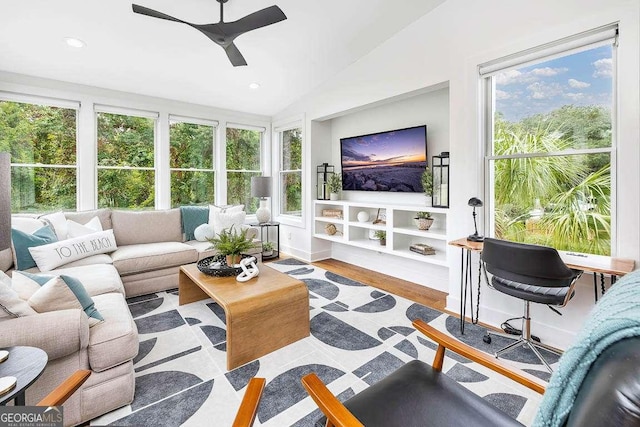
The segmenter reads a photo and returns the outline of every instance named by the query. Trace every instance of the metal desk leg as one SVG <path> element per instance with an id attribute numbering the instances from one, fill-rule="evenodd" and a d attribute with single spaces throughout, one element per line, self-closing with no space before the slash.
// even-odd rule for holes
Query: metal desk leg
<path id="1" fill-rule="evenodd" d="M 465 249 L 461 247 L 461 258 L 460 293 L 460 330 L 461 334 L 464 334 L 464 308 L 465 304 L 464 295 L 464 280 L 466 276 L 466 272 L 464 266 L 465 253 Z"/>
<path id="2" fill-rule="evenodd" d="M 598 300 L 598 290 L 596 274 L 594 271 L 593 275 L 594 293 L 595 301 L 597 304 Z"/>

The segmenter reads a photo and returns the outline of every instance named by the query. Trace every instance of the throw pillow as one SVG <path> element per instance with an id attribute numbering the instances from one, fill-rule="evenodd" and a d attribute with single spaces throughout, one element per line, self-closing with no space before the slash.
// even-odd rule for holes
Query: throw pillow
<path id="1" fill-rule="evenodd" d="M 20 298 L 26 301 L 48 281 L 54 276 L 48 275 L 33 274 L 21 271 L 14 271 L 13 273 L 11 286 Z"/>
<path id="2" fill-rule="evenodd" d="M 95 307 L 95 303 L 79 280 L 70 276 L 64 275 L 56 276 L 47 281 L 44 285 L 28 299 L 28 303 L 36 312 L 41 313 L 60 310 L 76 308 L 82 309 L 89 318 L 89 326 L 91 327 L 103 321 L 103 317 Z"/>
<path id="3" fill-rule="evenodd" d="M 40 271 L 48 271 L 65 264 L 94 255 L 112 252 L 117 249 L 116 241 L 112 229 L 98 232 L 41 246 L 28 248 Z"/>
<path id="4" fill-rule="evenodd" d="M 25 270 L 36 266 L 36 263 L 29 250 L 31 248 L 44 245 L 49 244 L 58 240 L 52 228 L 48 226 L 46 226 L 36 230 L 33 234 L 29 234 L 16 229 L 12 228 L 11 235 L 16 257 L 16 270 Z"/>
<path id="5" fill-rule="evenodd" d="M 90 221 L 83 225 L 71 220 L 66 220 L 66 223 L 68 231 L 68 238 L 73 238 L 82 236 L 98 232 L 103 230 L 101 223 L 98 217 L 93 217 Z"/>
<path id="6" fill-rule="evenodd" d="M 181 206 L 180 209 L 182 226 L 182 230 L 185 235 L 185 241 L 195 240 L 195 229 L 199 226 L 208 222 L 209 214 L 209 206 Z"/>
<path id="7" fill-rule="evenodd" d="M 40 216 L 39 218 L 47 222 L 53 229 L 59 241 L 67 238 L 67 220 L 63 212 L 56 212 L 54 213 L 48 214 Z"/>
<path id="8" fill-rule="evenodd" d="M 194 230 L 194 234 L 195 240 L 200 241 L 209 241 L 207 240 L 213 238 L 215 234 L 213 228 L 210 224 L 203 224 L 199 226 Z"/>
<path id="9" fill-rule="evenodd" d="M 27 302 L 19 297 L 17 293 L 11 287 L 12 279 L 0 270 L 0 319 L 7 318 L 13 318 L 36 314 L 37 314 L 27 303 Z"/>
<path id="10" fill-rule="evenodd" d="M 212 226 L 215 234 L 220 234 L 221 231 L 225 229 L 229 229 L 233 226 L 234 229 L 237 233 L 241 229 L 246 217 L 246 212 L 242 211 L 237 212 L 233 212 L 229 213 L 225 212 L 214 212 L 213 217 L 213 222 Z"/>
<path id="11" fill-rule="evenodd" d="M 226 213 L 231 213 L 240 212 L 244 210 L 244 205 L 243 204 L 239 205 L 231 205 L 223 206 L 209 205 L 209 218 L 208 223 L 213 226 L 214 220 L 214 215 L 216 212 L 221 213 L 219 212 Z"/>

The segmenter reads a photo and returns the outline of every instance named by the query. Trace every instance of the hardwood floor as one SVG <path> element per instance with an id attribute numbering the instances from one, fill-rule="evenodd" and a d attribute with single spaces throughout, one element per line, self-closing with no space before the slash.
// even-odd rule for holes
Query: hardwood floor
<path id="1" fill-rule="evenodd" d="M 428 288 L 414 283 L 383 274 L 334 259 L 328 259 L 312 263 L 312 264 L 324 269 L 354 280 L 370 285 L 377 288 L 403 297 L 427 306 L 441 311 L 445 311 L 447 293 Z"/>

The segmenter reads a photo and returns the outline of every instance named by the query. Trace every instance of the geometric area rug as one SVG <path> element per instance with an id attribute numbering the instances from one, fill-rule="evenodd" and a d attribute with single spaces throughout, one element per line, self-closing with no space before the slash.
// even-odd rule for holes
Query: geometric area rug
<path id="1" fill-rule="evenodd" d="M 476 325 L 466 325 L 464 336 L 459 334 L 459 320 L 442 312 L 327 271 L 289 257 L 260 267 L 279 270 L 305 282 L 310 292 L 311 335 L 303 339 L 230 371 L 226 370 L 226 336 L 224 310 L 210 299 L 179 306 L 177 289 L 127 299 L 139 333 L 139 354 L 134 360 L 136 386 L 134 402 L 93 420 L 90 425 L 173 426 L 231 426 L 248 382 L 254 376 L 265 377 L 267 381 L 254 426 L 313 426 L 322 415 L 300 384 L 300 377 L 314 371 L 340 400 L 345 400 L 381 379 L 402 365 L 417 358 L 431 364 L 437 346 L 413 328 L 410 323 L 417 318 L 483 351 L 492 353 L 510 342 L 508 338 L 493 337 L 491 345 L 483 342 L 484 329 Z M 447 375 L 525 425 L 530 425 L 541 399 L 540 395 L 479 365 L 447 351 L 443 368 Z M 549 380 L 544 368 L 526 349 L 518 349 L 505 356 L 505 360 L 543 379 Z M 559 357 L 545 351 L 546 358 L 554 367 Z"/>

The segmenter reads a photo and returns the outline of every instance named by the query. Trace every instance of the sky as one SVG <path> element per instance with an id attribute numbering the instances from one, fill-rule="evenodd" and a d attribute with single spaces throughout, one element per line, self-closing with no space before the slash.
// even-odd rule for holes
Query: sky
<path id="1" fill-rule="evenodd" d="M 423 126 L 406 129 L 356 137 L 346 138 L 341 140 L 342 166 L 348 166 L 367 165 L 384 163 L 426 161 L 426 151 L 425 130 Z"/>
<path id="2" fill-rule="evenodd" d="M 523 118 L 540 113 L 546 113 L 565 105 L 599 105 L 610 108 L 612 100 L 612 45 L 606 45 L 521 68 L 508 70 L 495 76 L 496 112 L 502 113 L 507 121 L 518 121 Z"/>

